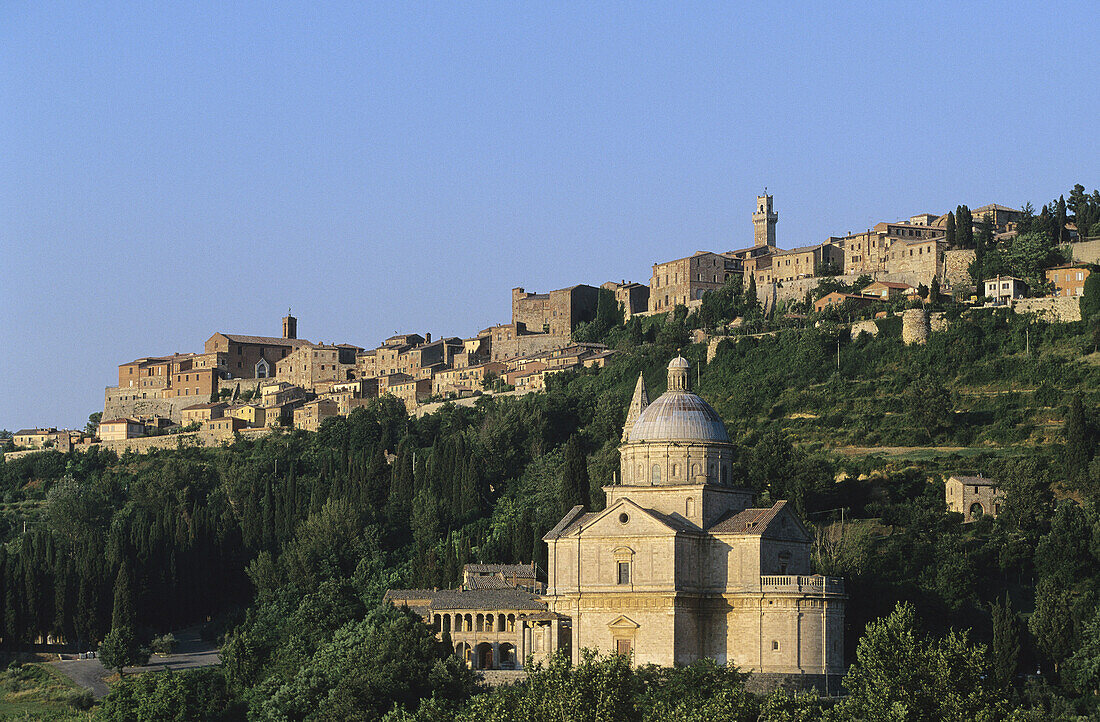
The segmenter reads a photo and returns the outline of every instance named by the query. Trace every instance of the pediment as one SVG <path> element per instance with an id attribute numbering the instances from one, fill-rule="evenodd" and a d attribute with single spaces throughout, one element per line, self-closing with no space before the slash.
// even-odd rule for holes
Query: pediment
<path id="1" fill-rule="evenodd" d="M 626 630 L 634 630 L 639 629 L 640 625 L 622 614 L 606 625 L 611 629 Z"/>
<path id="2" fill-rule="evenodd" d="M 627 499 L 621 499 L 585 525 L 582 535 L 613 536 L 665 536 L 677 533 L 678 529 L 652 512 Z"/>

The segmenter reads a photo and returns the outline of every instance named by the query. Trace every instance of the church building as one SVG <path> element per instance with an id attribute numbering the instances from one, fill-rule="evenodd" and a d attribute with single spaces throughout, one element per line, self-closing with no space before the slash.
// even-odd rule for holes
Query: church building
<path id="1" fill-rule="evenodd" d="M 608 504 L 597 513 L 576 505 L 543 537 L 549 548 L 545 591 L 534 577 L 534 570 L 470 565 L 462 590 L 389 590 L 387 600 L 413 608 L 442 635 L 449 634 L 457 653 L 476 669 L 521 669 L 528 657 L 541 662 L 556 654 L 567 654 L 577 663 L 584 649 L 628 655 L 635 664 L 687 665 L 707 657 L 753 673 L 753 682 L 766 687 L 786 681 L 835 691 L 843 674 L 844 582 L 810 573 L 811 534 L 784 500 L 765 508 L 751 508 L 752 491 L 731 486 L 733 446 L 718 412 L 689 388 L 690 362 L 679 356 L 669 363 L 667 391 L 650 404 L 643 378 L 639 378 L 628 413 L 621 448 L 621 483 L 604 487 Z"/>
<path id="2" fill-rule="evenodd" d="M 627 417 L 621 449 L 621 484 L 606 486 L 607 508 L 595 513 L 576 506 L 543 538 L 549 546 L 547 592 L 542 598 L 549 610 L 567 621 L 570 638 L 563 641 L 576 662 L 582 649 L 630 654 L 636 664 L 685 665 L 706 657 L 735 665 L 765 682 L 796 676 L 806 684 L 833 687 L 843 674 L 844 589 L 842 580 L 810 574 L 811 534 L 784 500 L 766 508 L 751 508 L 752 492 L 730 486 L 733 447 L 718 412 L 689 388 L 689 362 L 678 356 L 669 364 L 667 391 L 650 404 L 644 381 L 640 376 Z"/>

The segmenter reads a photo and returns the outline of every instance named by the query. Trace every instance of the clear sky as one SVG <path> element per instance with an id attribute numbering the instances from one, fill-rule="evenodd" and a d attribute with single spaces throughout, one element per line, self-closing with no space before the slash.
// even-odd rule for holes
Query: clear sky
<path id="1" fill-rule="evenodd" d="M 214 331 L 279 336 L 281 316 L 292 306 L 303 338 L 371 346 L 396 331 L 467 336 L 509 318 L 510 288 L 537 290 L 623 279 L 648 282 L 650 264 L 705 249 L 723 251 L 751 243 L 751 206 L 765 185 L 775 196 L 780 247 L 794 247 L 915 214 L 990 203 L 1040 205 L 1077 184 L 1100 186 L 1095 3 L 561 3 L 395 2 L 391 3 L 53 2 L 6 0 L 0 11 L 0 428 L 82 426 L 117 376 L 117 365 L 138 357 L 199 350 Z"/>

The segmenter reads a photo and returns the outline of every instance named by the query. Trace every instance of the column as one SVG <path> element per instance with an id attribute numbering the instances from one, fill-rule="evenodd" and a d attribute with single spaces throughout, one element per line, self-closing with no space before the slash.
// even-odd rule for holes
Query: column
<path id="1" fill-rule="evenodd" d="M 551 619 L 550 632 L 550 642 L 548 646 L 548 649 L 551 654 L 555 654 L 557 652 L 559 644 L 559 621 L 557 617 Z"/>
<path id="2" fill-rule="evenodd" d="M 518 668 L 524 668 L 527 655 L 526 630 L 526 620 L 519 620 L 519 628 L 517 636 L 516 647 L 518 655 L 517 664 Z"/>
<path id="3" fill-rule="evenodd" d="M 492 669 L 496 669 L 500 668 L 499 643 L 495 641 L 491 643 L 492 659 L 489 668 Z"/>

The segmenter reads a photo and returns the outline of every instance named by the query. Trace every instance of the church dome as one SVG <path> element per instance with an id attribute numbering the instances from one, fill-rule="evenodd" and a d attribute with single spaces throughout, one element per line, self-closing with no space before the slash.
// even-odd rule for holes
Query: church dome
<path id="1" fill-rule="evenodd" d="M 669 389 L 651 404 L 647 405 L 634 422 L 628 437 L 628 442 L 665 441 L 677 441 L 731 443 L 724 423 L 716 411 L 702 398 L 688 390 L 688 369 L 691 365 L 682 357 L 676 357 L 669 365 Z"/>

